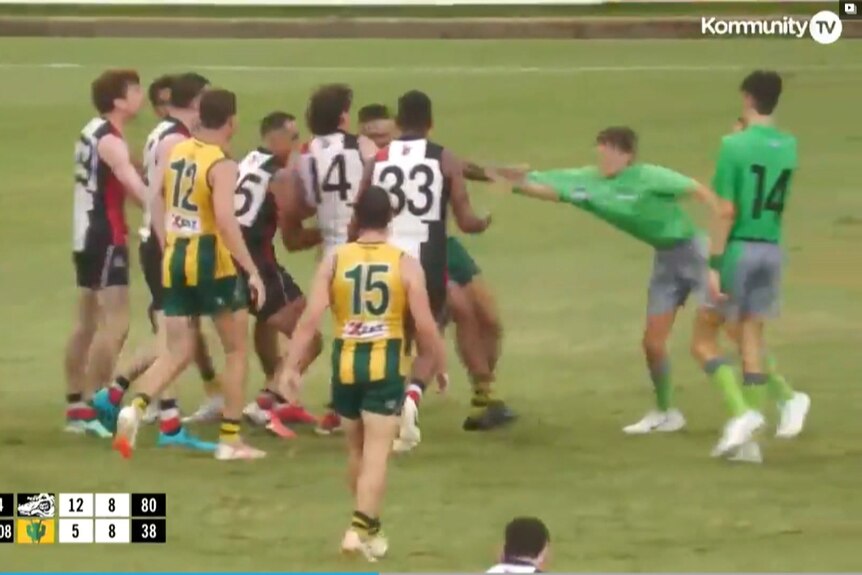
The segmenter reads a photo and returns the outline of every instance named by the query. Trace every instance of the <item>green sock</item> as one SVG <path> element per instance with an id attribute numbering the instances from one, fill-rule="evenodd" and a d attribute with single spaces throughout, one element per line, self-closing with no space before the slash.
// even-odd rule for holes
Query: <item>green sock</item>
<path id="1" fill-rule="evenodd" d="M 669 360 L 666 358 L 661 360 L 657 365 L 649 365 L 650 377 L 653 384 L 656 401 L 656 405 L 659 411 L 665 412 L 672 408 L 673 402 L 673 389 L 670 378 L 670 369 Z"/>
<path id="2" fill-rule="evenodd" d="M 793 398 L 794 390 L 786 380 L 777 370 L 777 363 L 772 355 L 766 358 L 767 372 L 767 380 L 766 385 L 771 399 L 781 404 Z"/>
<path id="3" fill-rule="evenodd" d="M 726 404 L 733 417 L 739 416 L 749 409 L 748 408 L 742 389 L 738 382 L 735 374 L 732 368 L 720 359 L 716 359 L 708 361 L 704 367 L 706 372 L 711 378 L 713 382 L 723 395 Z"/>
<path id="4" fill-rule="evenodd" d="M 765 403 L 768 391 L 767 384 L 767 375 L 762 373 L 745 373 L 743 378 L 744 382 L 743 387 L 743 395 L 747 403 L 750 407 L 759 411 L 762 410 Z"/>

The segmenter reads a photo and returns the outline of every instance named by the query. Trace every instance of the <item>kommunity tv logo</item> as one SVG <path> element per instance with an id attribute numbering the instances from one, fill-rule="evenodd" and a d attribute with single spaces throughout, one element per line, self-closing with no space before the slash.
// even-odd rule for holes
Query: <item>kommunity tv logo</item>
<path id="1" fill-rule="evenodd" d="M 819 44 L 826 45 L 834 43 L 841 37 L 843 26 L 839 16 L 832 11 L 824 10 L 807 19 L 788 16 L 778 19 L 730 19 L 714 17 L 701 17 L 701 33 L 706 36 L 780 36 L 800 38 L 810 37 Z"/>

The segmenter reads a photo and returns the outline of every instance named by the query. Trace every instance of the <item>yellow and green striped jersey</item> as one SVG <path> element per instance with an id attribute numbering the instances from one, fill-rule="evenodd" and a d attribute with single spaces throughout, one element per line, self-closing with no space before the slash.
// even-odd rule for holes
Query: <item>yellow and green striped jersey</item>
<path id="1" fill-rule="evenodd" d="M 405 356 L 405 322 L 408 316 L 408 304 L 401 274 L 402 250 L 385 243 L 366 243 L 356 242 L 340 246 L 335 253 L 335 266 L 330 288 L 336 334 L 332 354 L 333 379 L 338 383 L 347 384 L 373 382 L 403 378 L 406 373 L 407 363 Z"/>
<path id="2" fill-rule="evenodd" d="M 166 247 L 163 259 L 163 287 L 193 286 L 236 275 L 236 269 L 229 251 L 219 236 L 216 225 L 212 195 L 213 191 L 208 182 L 208 173 L 212 166 L 226 158 L 220 147 L 192 138 L 175 145 L 169 156 L 163 190 L 166 208 Z"/>

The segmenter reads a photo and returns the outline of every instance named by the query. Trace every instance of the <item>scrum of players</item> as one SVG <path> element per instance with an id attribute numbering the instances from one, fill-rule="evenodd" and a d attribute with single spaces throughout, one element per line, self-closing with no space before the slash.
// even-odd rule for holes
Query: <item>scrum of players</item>
<path id="1" fill-rule="evenodd" d="M 446 228 L 449 211 L 462 233 L 481 234 L 492 222 L 473 210 L 465 181 L 491 182 L 520 196 L 572 204 L 655 249 L 643 346 L 657 406 L 625 433 L 677 432 L 686 421 L 673 402 L 667 344 L 678 310 L 690 299 L 699 299 L 692 352 L 724 398 L 731 414 L 713 455 L 757 463 L 763 459 L 755 435 L 765 422 L 761 412 L 767 395 L 779 405 L 778 437 L 794 437 L 802 430 L 811 400 L 793 389 L 778 372 L 764 345 L 764 322 L 775 310 L 779 291 L 781 218 L 796 163 L 796 139 L 772 125 L 772 115 L 781 93 L 781 78 L 773 72 L 755 71 L 742 83 L 743 115 L 734 133 L 724 138 L 714 181 L 709 187 L 670 169 L 637 162 L 637 136 L 627 127 L 610 127 L 597 135 L 597 166 L 541 172 L 471 164 L 428 138 L 433 122 L 431 98 L 416 90 L 401 95 L 394 120 L 384 105 L 372 104 L 359 110 L 360 134 L 349 132 L 354 93 L 342 83 L 322 86 L 311 95 L 305 115 L 310 137 L 302 145 L 297 117 L 277 110 L 260 121 L 260 145 L 237 162 L 231 158 L 231 139 L 236 129 L 237 97 L 194 72 L 158 78 L 147 95 L 159 120 L 144 145 L 143 166 L 136 166 L 122 133 L 142 107 L 145 97 L 137 72 L 109 69 L 92 83 L 92 102 L 99 114 L 85 125 L 75 146 L 74 259 L 78 286 L 77 321 L 66 350 L 67 431 L 112 437 L 115 450 L 130 458 L 141 424 L 159 421 L 158 445 L 212 452 L 218 460 L 259 459 L 266 454 L 241 438 L 243 418 L 283 438 L 294 438 L 293 424 L 312 424 L 320 434 L 346 433 L 355 509 L 341 547 L 374 560 L 387 552 L 379 515 L 389 452 L 411 450 L 420 443 L 419 409 L 424 392 L 435 381 L 442 392 L 449 386 L 442 331 L 450 318 L 455 324 L 456 347 L 474 390 L 464 430 L 491 430 L 517 418 L 495 391 L 494 381 L 503 335 L 494 300 L 474 260 Z M 149 292 L 154 340 L 117 366 L 130 324 L 129 263 L 124 206 L 126 198 L 144 209 L 139 258 Z M 302 404 L 303 374 L 325 349 L 320 329 L 327 308 L 335 320 L 331 353 L 331 402 L 319 421 Z M 276 257 L 276 234 L 289 252 L 317 249 L 320 262 L 307 295 Z M 190 416 L 181 419 L 174 381 L 193 362 L 206 389 L 204 403 Z M 254 400 L 246 405 L 249 315 L 253 316 L 253 346 L 267 381 Z M 200 322 L 210 317 L 225 355 L 224 369 L 216 375 Z M 689 196 L 703 203 L 712 215 L 706 239 L 680 205 Z M 739 347 L 743 383 L 719 350 L 721 330 Z M 207 443 L 190 433 L 186 423 L 220 421 L 219 441 Z M 286 354 L 281 351 L 280 338 L 291 339 Z"/>

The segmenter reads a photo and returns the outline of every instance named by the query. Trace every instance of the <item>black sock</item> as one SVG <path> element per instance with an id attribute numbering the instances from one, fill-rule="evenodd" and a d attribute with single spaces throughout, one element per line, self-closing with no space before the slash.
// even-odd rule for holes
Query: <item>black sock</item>
<path id="1" fill-rule="evenodd" d="M 115 377 L 114 383 L 124 391 L 124 392 L 128 390 L 130 386 L 130 381 L 126 378 L 122 376 Z"/>
<path id="2" fill-rule="evenodd" d="M 72 393 L 66 395 L 66 399 L 68 404 L 72 404 L 81 403 L 83 400 L 83 394 L 79 393 Z"/>
<path id="3" fill-rule="evenodd" d="M 369 533 L 375 522 L 375 520 L 367 515 L 359 511 L 354 511 L 351 520 L 351 527 L 363 533 Z"/>

